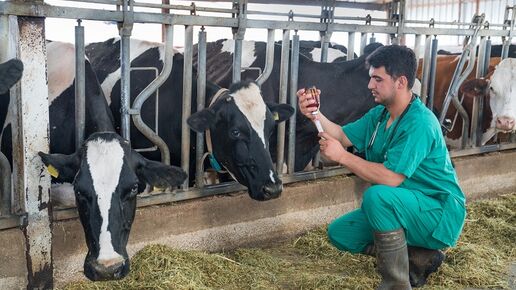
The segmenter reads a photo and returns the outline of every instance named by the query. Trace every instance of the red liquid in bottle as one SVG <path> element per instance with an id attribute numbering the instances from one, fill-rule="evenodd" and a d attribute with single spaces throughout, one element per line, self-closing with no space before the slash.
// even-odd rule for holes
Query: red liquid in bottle
<path id="1" fill-rule="evenodd" d="M 308 105 L 306 106 L 309 107 L 313 107 L 317 108 L 317 110 L 312 112 L 312 114 L 317 114 L 319 110 L 320 105 L 319 96 L 315 87 L 310 88 L 306 89 L 306 92 L 309 92 L 311 95 L 313 100 L 315 100 L 315 102 Z"/>

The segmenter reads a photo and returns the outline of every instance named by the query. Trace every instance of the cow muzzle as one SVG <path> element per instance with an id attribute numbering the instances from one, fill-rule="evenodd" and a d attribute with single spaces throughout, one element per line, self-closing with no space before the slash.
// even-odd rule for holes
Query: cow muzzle
<path id="1" fill-rule="evenodd" d="M 128 258 L 122 258 L 117 260 L 109 261 L 100 261 L 100 262 L 96 259 L 89 259 L 87 258 L 84 264 L 84 273 L 87 278 L 93 281 L 116 280 L 124 278 L 129 272 L 130 262 Z"/>
<path id="2" fill-rule="evenodd" d="M 262 200 L 264 201 L 277 198 L 281 195 L 282 189 L 283 189 L 282 182 L 275 182 L 277 183 L 272 183 L 264 185 L 262 188 L 262 194 L 263 198 Z"/>
<path id="3" fill-rule="evenodd" d="M 501 116 L 503 117 L 498 117 L 496 123 L 496 129 L 506 132 L 514 131 L 516 129 L 515 126 L 515 119 L 511 117 Z"/>

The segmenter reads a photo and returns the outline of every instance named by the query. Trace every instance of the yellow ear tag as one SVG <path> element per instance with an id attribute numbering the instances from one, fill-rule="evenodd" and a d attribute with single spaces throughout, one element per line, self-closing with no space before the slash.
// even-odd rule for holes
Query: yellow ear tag
<path id="1" fill-rule="evenodd" d="M 58 171 L 54 166 L 50 165 L 48 165 L 47 168 L 48 171 L 52 177 L 57 178 L 59 176 L 59 172 Z"/>
<path id="2" fill-rule="evenodd" d="M 278 112 L 274 112 L 273 117 L 274 120 L 277 121 L 280 119 L 279 114 Z"/>

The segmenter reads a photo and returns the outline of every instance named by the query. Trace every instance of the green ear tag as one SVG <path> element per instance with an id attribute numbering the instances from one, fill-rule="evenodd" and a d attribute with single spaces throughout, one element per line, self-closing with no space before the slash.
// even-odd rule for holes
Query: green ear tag
<path id="1" fill-rule="evenodd" d="M 274 120 L 277 121 L 280 119 L 279 114 L 278 112 L 274 112 L 273 117 Z"/>
<path id="2" fill-rule="evenodd" d="M 57 178 L 59 176 L 59 172 L 58 171 L 54 166 L 50 165 L 48 165 L 47 168 L 48 171 L 52 177 Z"/>

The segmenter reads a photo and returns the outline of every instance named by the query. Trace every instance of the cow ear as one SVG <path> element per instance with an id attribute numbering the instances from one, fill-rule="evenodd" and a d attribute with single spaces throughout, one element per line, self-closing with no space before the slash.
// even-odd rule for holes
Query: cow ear
<path id="1" fill-rule="evenodd" d="M 291 105 L 285 104 L 279 104 L 267 103 L 267 105 L 269 109 L 273 115 L 275 121 L 278 123 L 282 122 L 288 119 L 294 114 L 295 110 Z"/>
<path id="2" fill-rule="evenodd" d="M 477 96 L 485 95 L 487 94 L 487 90 L 489 86 L 489 80 L 481 78 L 479 79 L 474 79 L 466 81 L 461 85 L 460 90 L 463 95 L 471 98 Z"/>
<path id="3" fill-rule="evenodd" d="M 183 183 L 187 177 L 187 175 L 181 168 L 164 164 L 159 162 L 149 160 L 144 158 L 140 156 L 140 160 L 139 165 L 136 170 L 136 173 L 140 181 L 142 181 L 154 187 L 162 189 L 177 187 Z M 137 154 L 134 150 L 132 154 Z"/>
<path id="4" fill-rule="evenodd" d="M 187 120 L 188 125 L 196 132 L 201 133 L 208 129 L 210 125 L 214 123 L 215 121 L 216 116 L 214 111 L 210 109 L 204 109 L 202 110 L 197 112 L 191 115 Z"/>
<path id="5" fill-rule="evenodd" d="M 60 154 L 47 154 L 42 152 L 38 152 L 38 154 L 47 168 L 52 177 L 54 177 L 57 181 L 61 182 L 65 182 L 72 183 L 74 180 L 80 165 L 80 159 L 78 154 L 74 153 L 70 155 Z"/>

